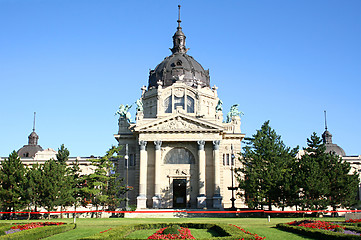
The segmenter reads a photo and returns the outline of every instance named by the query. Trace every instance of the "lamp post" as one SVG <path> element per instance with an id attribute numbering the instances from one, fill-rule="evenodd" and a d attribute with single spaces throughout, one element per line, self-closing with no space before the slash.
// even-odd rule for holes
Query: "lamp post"
<path id="1" fill-rule="evenodd" d="M 233 166 L 235 158 L 233 150 L 233 143 L 231 146 L 231 166 L 230 170 L 231 174 L 231 187 L 227 187 L 229 188 L 227 189 L 232 191 L 232 196 L 230 200 L 231 200 L 232 204 L 232 206 L 230 210 L 235 211 L 237 210 L 235 206 L 235 201 L 236 199 L 234 197 L 234 191 L 237 190 L 237 187 L 234 187 L 234 173 L 233 173 L 234 171 Z"/>
<path id="2" fill-rule="evenodd" d="M 129 207 L 128 204 L 129 199 L 128 198 L 128 192 L 129 188 L 128 183 L 128 173 L 129 163 L 128 158 L 129 160 L 128 151 L 128 144 L 126 144 L 125 147 L 125 154 L 124 159 L 126 162 L 126 200 L 125 198 L 126 205 L 126 209 L 127 211 Z"/>

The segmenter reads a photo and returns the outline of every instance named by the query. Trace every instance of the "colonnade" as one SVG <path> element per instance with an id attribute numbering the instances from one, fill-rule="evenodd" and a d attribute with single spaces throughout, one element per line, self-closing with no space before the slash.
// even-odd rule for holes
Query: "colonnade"
<path id="1" fill-rule="evenodd" d="M 139 194 L 137 198 L 137 209 L 143 209 L 147 208 L 146 204 L 147 198 L 147 172 L 148 164 L 147 141 L 139 140 L 140 152 L 140 161 L 139 184 Z M 202 140 L 197 141 L 198 147 L 198 163 L 199 183 L 198 188 L 199 188 L 197 200 L 197 208 L 205 208 L 207 196 L 206 195 L 206 156 L 204 147 L 206 142 Z M 214 181 L 214 185 L 213 208 L 219 209 L 222 208 L 222 198 L 220 194 L 220 156 L 219 152 L 220 140 L 213 140 L 213 149 Z M 153 203 L 153 208 L 161 208 L 161 170 L 161 149 L 162 141 L 158 140 L 154 141 L 155 153 L 155 171 L 154 196 L 152 197 Z"/>

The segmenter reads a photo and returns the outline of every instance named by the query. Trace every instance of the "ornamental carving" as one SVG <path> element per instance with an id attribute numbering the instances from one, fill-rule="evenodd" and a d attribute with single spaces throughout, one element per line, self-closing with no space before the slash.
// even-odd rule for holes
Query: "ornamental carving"
<path id="1" fill-rule="evenodd" d="M 184 89 L 182 88 L 178 88 L 174 89 L 174 95 L 179 98 L 183 97 L 184 95 Z"/>
<path id="2" fill-rule="evenodd" d="M 201 129 L 201 126 L 196 124 L 192 123 L 179 119 L 175 119 L 168 121 L 159 125 L 155 126 L 149 129 L 151 130 L 155 129 L 160 130 L 194 130 Z"/>

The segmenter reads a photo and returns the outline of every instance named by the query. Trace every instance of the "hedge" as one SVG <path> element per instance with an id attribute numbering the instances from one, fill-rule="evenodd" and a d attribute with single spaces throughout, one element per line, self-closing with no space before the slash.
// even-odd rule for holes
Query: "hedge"
<path id="1" fill-rule="evenodd" d="M 74 229 L 77 226 L 74 224 L 65 224 L 61 225 L 47 226 L 35 228 L 22 231 L 0 236 L 0 239 L 8 239 L 27 240 L 36 240 L 47 237 L 64 232 Z M 5 230 L 9 230 L 9 228 Z"/>
<path id="2" fill-rule="evenodd" d="M 237 239 L 241 239 L 248 240 L 255 239 L 255 237 L 250 235 L 243 232 L 237 228 L 231 225 L 225 224 L 218 224 L 196 223 L 160 223 L 156 224 L 141 224 L 123 225 L 109 230 L 105 232 L 99 233 L 89 237 L 81 238 L 81 240 L 96 240 L 101 239 L 110 240 L 125 239 L 126 236 L 133 232 L 138 230 L 149 229 L 159 229 L 165 227 L 169 227 L 174 225 L 178 225 L 182 227 L 188 228 L 205 229 L 211 229 L 216 231 L 223 237 L 204 238 L 204 240 L 209 239 L 232 240 Z"/>
<path id="3" fill-rule="evenodd" d="M 281 223 L 283 224 L 277 224 L 276 227 L 282 230 L 299 234 L 322 240 L 326 239 L 341 240 L 360 240 L 361 236 L 348 234 L 339 233 L 331 231 L 305 227 L 289 225 L 290 224 Z M 354 230 L 352 229 L 347 227 L 347 229 Z"/>

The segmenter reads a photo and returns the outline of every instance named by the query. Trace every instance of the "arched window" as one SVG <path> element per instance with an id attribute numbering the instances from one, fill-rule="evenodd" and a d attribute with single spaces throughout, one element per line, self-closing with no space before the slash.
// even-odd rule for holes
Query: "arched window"
<path id="1" fill-rule="evenodd" d="M 187 113 L 194 113 L 194 100 L 191 96 L 187 96 Z"/>
<path id="2" fill-rule="evenodd" d="M 167 164 L 194 164 L 195 162 L 195 160 L 193 154 L 188 150 L 184 148 L 174 148 L 168 152 L 165 157 L 164 163 Z"/>

